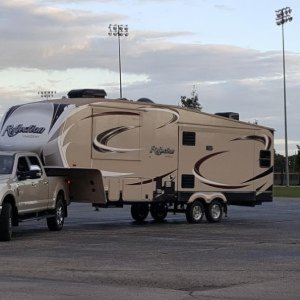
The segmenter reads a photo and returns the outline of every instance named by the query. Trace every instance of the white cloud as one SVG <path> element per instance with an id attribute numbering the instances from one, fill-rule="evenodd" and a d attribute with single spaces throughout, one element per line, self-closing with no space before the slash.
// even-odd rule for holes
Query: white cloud
<path id="1" fill-rule="evenodd" d="M 121 39 L 123 80 L 124 86 L 123 92 L 125 97 L 135 99 L 142 97 L 148 97 L 159 103 L 178 104 L 182 95 L 189 95 L 194 84 L 198 90 L 199 98 L 205 111 L 212 113 L 223 111 L 239 111 L 242 120 L 259 123 L 276 129 L 275 140 L 283 138 L 282 51 L 261 51 L 228 45 L 171 42 L 172 38 L 192 35 L 190 31 L 153 31 L 140 30 L 130 32 L 129 37 Z M 0 57 L 0 93 L 1 101 L 0 114 L 9 106 L 20 102 L 38 98 L 37 91 L 43 89 L 57 90 L 59 96 L 64 95 L 71 89 L 85 87 L 106 88 L 109 97 L 118 97 L 118 45 L 116 37 L 108 37 L 107 32 L 107 24 L 127 21 L 129 17 L 123 14 L 94 12 L 83 10 L 65 9 L 60 6 L 53 6 L 53 2 L 60 3 L 69 1 L 21 1 L 1 0 L 0 5 L 0 41 L 5 48 Z M 289 138 L 294 141 L 300 140 L 298 131 L 300 112 L 297 108 L 300 91 L 300 53 L 286 52 L 288 123 Z M 279 142 L 276 147 L 281 147 Z"/>

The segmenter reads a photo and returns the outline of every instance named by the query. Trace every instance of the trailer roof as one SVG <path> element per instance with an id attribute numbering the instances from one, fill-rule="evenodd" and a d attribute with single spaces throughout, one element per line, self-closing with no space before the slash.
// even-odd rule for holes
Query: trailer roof
<path id="1" fill-rule="evenodd" d="M 100 106 L 104 103 L 108 104 L 117 103 L 121 103 L 132 106 L 136 106 L 140 107 L 143 106 L 148 107 L 169 108 L 178 110 L 183 110 L 192 112 L 202 114 L 216 118 L 220 118 L 225 120 L 229 120 L 232 122 L 236 122 L 240 124 L 246 124 L 252 127 L 263 128 L 267 129 L 271 131 L 275 131 L 274 129 L 266 126 L 243 121 L 225 117 L 209 113 L 201 111 L 197 111 L 189 108 L 177 106 L 175 105 L 146 102 L 132 100 L 124 99 L 118 99 L 98 98 L 92 97 L 94 98 L 70 98 L 62 97 L 64 98 L 39 101 L 37 102 L 41 103 L 45 103 L 66 104 L 73 104 L 77 106 L 90 105 L 94 107 Z"/>

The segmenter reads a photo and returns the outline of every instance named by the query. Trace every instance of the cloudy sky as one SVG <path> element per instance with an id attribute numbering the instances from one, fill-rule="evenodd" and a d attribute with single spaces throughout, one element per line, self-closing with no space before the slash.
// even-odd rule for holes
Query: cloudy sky
<path id="1" fill-rule="evenodd" d="M 285 1 L 277 0 L 96 0 L 0 0 L 0 116 L 10 106 L 39 99 L 38 91 L 47 90 L 56 91 L 58 97 L 66 95 L 69 90 L 77 88 L 105 88 L 110 99 L 119 97 L 118 52 L 117 38 L 108 36 L 108 24 L 127 24 L 129 28 L 129 36 L 121 39 L 123 79 L 123 96 L 129 99 L 148 97 L 158 103 L 178 105 L 181 95 L 189 96 L 194 85 L 198 93 L 199 99 L 204 111 L 211 113 L 226 111 L 239 112 L 241 120 L 262 124 L 276 129 L 276 150 L 283 154 L 284 142 L 282 53 L 281 27 L 275 24 L 275 10 L 288 6 L 292 8 L 293 21 L 285 25 L 286 70 L 289 152 L 295 154 L 296 144 L 300 144 L 299 122 L 300 118 L 300 44 L 299 40 L 300 28 L 300 0 Z"/>

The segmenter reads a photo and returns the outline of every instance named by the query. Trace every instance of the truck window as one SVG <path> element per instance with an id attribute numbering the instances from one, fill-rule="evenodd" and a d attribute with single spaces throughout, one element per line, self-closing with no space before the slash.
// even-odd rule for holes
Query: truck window
<path id="1" fill-rule="evenodd" d="M 13 156 L 9 155 L 0 155 L 0 174 L 11 174 L 13 166 L 14 159 Z"/>
<path id="2" fill-rule="evenodd" d="M 30 165 L 36 165 L 40 167 L 41 168 L 40 162 L 39 161 L 37 157 L 33 156 L 29 156 L 28 158 L 29 158 Z"/>
<path id="3" fill-rule="evenodd" d="M 20 157 L 18 160 L 17 169 L 18 171 L 23 172 L 28 172 L 29 170 L 29 168 L 25 157 Z"/>

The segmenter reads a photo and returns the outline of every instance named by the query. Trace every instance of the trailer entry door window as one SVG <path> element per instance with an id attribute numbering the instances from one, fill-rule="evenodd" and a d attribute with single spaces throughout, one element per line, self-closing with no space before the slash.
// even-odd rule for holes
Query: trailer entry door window
<path id="1" fill-rule="evenodd" d="M 195 132 L 188 132 L 184 131 L 182 137 L 182 144 L 188 146 L 195 146 L 196 142 L 196 137 Z"/>
<path id="2" fill-rule="evenodd" d="M 271 152 L 267 150 L 261 150 L 260 153 L 260 167 L 263 168 L 267 168 L 271 166 Z"/>

